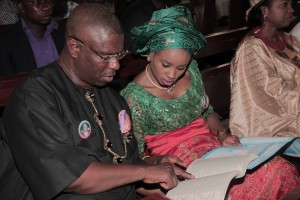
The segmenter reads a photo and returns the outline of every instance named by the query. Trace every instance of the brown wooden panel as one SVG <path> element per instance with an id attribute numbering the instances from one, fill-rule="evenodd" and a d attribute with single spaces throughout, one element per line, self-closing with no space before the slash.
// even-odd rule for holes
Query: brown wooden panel
<path id="1" fill-rule="evenodd" d="M 197 28 L 200 31 L 205 35 L 206 35 L 213 32 L 214 30 L 215 10 L 215 0 L 190 0 L 190 2 L 189 3 L 185 3 L 179 4 L 186 7 L 191 11 L 191 12 L 195 21 Z"/>
<path id="2" fill-rule="evenodd" d="M 201 73 L 204 84 L 205 89 L 210 101 L 210 103 L 213 107 L 215 111 L 216 112 L 224 119 L 228 118 L 229 116 L 230 104 L 231 93 L 230 84 L 230 63 L 226 63 L 224 64 L 219 66 L 213 67 L 203 70 L 201 70 Z"/>
<path id="3" fill-rule="evenodd" d="M 19 73 L 14 75 L 4 76 L 0 77 L 0 107 L 5 107 L 15 87 L 28 76 L 28 73 L 24 73 L 26 72 L 22 73 Z"/>
<path id="4" fill-rule="evenodd" d="M 229 19 L 230 22 L 229 29 L 233 29 L 238 28 L 245 26 L 246 26 L 246 12 L 250 6 L 249 0 L 230 0 Z"/>
<path id="5" fill-rule="evenodd" d="M 209 56 L 229 51 L 236 49 L 238 45 L 242 39 L 248 31 L 247 27 L 243 27 L 237 29 L 229 30 L 216 33 L 210 34 L 206 36 L 207 44 L 207 46 L 203 52 L 198 56 L 196 57 L 202 57 Z"/>
<path id="6" fill-rule="evenodd" d="M 129 54 L 121 61 L 121 65 L 122 67 L 117 71 L 119 78 L 131 78 L 138 74 L 139 73 L 144 70 L 148 62 L 146 59 L 147 58 L 138 57 L 131 54 Z"/>

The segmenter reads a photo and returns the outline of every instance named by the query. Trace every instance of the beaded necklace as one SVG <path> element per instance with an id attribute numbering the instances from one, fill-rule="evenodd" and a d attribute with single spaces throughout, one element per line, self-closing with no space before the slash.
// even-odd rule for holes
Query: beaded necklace
<path id="1" fill-rule="evenodd" d="M 113 155 L 113 162 L 114 164 L 118 164 L 122 163 L 124 158 L 126 158 L 127 154 L 127 143 L 129 143 L 133 137 L 131 133 L 130 132 L 122 133 L 123 135 L 123 143 L 125 151 L 123 156 L 122 154 L 122 156 L 113 151 L 113 145 L 106 134 L 102 125 L 103 123 L 102 119 L 103 119 L 102 115 L 99 114 L 94 103 L 95 94 L 90 91 L 87 91 L 85 95 L 86 99 L 91 103 L 95 111 L 94 118 L 96 122 L 100 128 L 102 132 L 103 138 L 103 143 L 104 149 Z"/>
<path id="2" fill-rule="evenodd" d="M 259 27 L 257 27 L 253 29 L 253 31 L 254 35 L 261 39 L 265 44 L 274 49 L 278 51 L 283 51 L 286 47 L 286 42 L 284 38 L 281 34 L 277 33 L 276 33 L 275 37 L 276 37 L 277 44 L 272 40 L 268 38 L 264 35 Z"/>
<path id="3" fill-rule="evenodd" d="M 176 85 L 176 84 L 175 82 L 172 86 L 168 87 L 162 87 L 154 83 L 150 77 L 148 73 L 149 63 L 146 68 L 146 74 L 150 82 L 156 87 L 162 90 L 164 90 L 169 94 L 173 96 L 174 95 L 174 91 L 173 90 Z"/>

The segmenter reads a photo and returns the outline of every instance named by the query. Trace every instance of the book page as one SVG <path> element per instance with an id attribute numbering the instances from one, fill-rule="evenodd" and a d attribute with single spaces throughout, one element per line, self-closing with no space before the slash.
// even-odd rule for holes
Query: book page
<path id="1" fill-rule="evenodd" d="M 249 163 L 257 157 L 255 154 L 247 154 L 243 155 L 231 156 L 226 157 L 212 158 L 208 158 L 202 159 L 202 158 L 194 160 L 188 167 L 186 171 L 194 175 L 196 178 L 208 176 L 224 173 L 232 171 L 239 171 L 239 172 L 236 177 L 241 177 L 245 175 L 246 170 Z"/>
<path id="2" fill-rule="evenodd" d="M 285 155 L 291 156 L 298 157 L 300 158 L 300 138 L 296 138 L 292 143 L 284 152 Z"/>
<path id="3" fill-rule="evenodd" d="M 226 196 L 227 189 L 232 179 L 236 176 L 238 172 L 236 171 L 233 171 L 225 173 L 204 177 L 195 179 L 193 179 L 179 182 L 178 186 L 171 190 L 167 193 L 167 197 L 171 199 L 172 200 L 221 200 L 225 199 L 225 194 Z"/>
<path id="4" fill-rule="evenodd" d="M 245 144 L 246 143 L 273 143 L 284 142 L 286 143 L 293 140 L 295 138 L 291 137 L 241 137 L 240 139 L 241 143 Z"/>
<path id="5" fill-rule="evenodd" d="M 276 138 L 272 137 L 244 137 L 240 139 L 242 144 L 243 145 L 236 146 L 220 147 L 213 150 L 204 155 L 202 158 L 213 158 L 238 155 L 252 154 L 256 154 L 258 157 L 253 161 L 249 164 L 248 169 L 252 169 L 257 166 L 263 163 L 268 159 L 273 156 L 281 149 L 286 145 L 290 144 L 295 138 L 289 137 Z"/>

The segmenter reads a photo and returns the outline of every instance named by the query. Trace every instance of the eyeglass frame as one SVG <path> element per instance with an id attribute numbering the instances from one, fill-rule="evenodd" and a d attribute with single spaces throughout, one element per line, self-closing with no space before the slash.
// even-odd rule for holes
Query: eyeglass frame
<path id="1" fill-rule="evenodd" d="M 128 50 L 123 50 L 122 52 L 115 54 L 109 54 L 105 55 L 101 54 L 97 51 L 92 48 L 84 43 L 83 41 L 74 36 L 70 36 L 68 37 L 80 43 L 89 49 L 97 55 L 102 59 L 102 62 L 109 63 L 113 61 L 113 59 L 115 59 L 119 61 L 119 60 L 123 59 L 126 55 L 130 53 Z"/>

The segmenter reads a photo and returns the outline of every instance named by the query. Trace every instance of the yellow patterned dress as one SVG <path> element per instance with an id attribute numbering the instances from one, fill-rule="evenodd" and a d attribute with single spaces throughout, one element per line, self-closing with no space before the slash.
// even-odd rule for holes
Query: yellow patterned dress
<path id="1" fill-rule="evenodd" d="M 230 127 L 231 132 L 236 135 L 241 136 L 300 136 L 300 64 L 299 60 L 300 56 L 298 41 L 289 34 L 284 32 L 284 37 L 286 41 L 286 48 L 282 51 L 276 50 L 268 46 L 260 39 L 252 35 L 247 36 L 240 45 L 231 64 L 231 94 Z"/>

